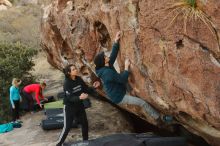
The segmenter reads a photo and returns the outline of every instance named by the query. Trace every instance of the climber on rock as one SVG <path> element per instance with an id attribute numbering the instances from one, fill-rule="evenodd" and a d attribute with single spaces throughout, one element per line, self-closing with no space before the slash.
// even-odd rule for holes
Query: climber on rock
<path id="1" fill-rule="evenodd" d="M 95 57 L 94 62 L 96 66 L 96 68 L 95 66 L 97 76 L 101 79 L 103 83 L 104 89 L 108 97 L 113 103 L 121 105 L 126 104 L 135 105 L 139 106 L 143 108 L 144 112 L 148 117 L 152 118 L 159 123 L 163 121 L 164 122 L 168 122 L 172 121 L 172 117 L 170 116 L 163 116 L 155 109 L 148 103 L 140 98 L 126 94 L 126 86 L 128 82 L 129 73 L 130 61 L 131 60 L 126 59 L 125 62 L 125 68 L 123 72 L 119 73 L 116 70 L 113 65 L 117 57 L 117 56 L 119 49 L 120 32 L 119 31 L 116 35 L 114 45 L 113 43 L 112 51 L 110 55 L 110 57 L 107 57 L 104 52 L 101 52 Z"/>

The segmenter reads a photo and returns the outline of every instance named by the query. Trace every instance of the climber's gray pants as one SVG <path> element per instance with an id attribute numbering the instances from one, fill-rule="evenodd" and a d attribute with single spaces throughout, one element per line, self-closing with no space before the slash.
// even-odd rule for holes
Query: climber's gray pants
<path id="1" fill-rule="evenodd" d="M 152 106 L 142 99 L 134 96 L 126 95 L 125 95 L 121 102 L 117 104 L 128 104 L 140 106 L 145 110 L 145 112 L 155 119 L 157 119 L 161 116 L 160 115 L 157 110 L 152 107 Z"/>

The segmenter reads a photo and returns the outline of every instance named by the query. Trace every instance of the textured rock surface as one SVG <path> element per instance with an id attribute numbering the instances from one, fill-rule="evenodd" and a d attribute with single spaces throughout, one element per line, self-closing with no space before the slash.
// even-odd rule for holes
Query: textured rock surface
<path id="1" fill-rule="evenodd" d="M 10 7 L 12 7 L 12 5 L 10 1 L 6 0 L 0 0 L 0 12 L 2 10 L 6 10 Z"/>
<path id="2" fill-rule="evenodd" d="M 12 5 L 10 1 L 8 0 L 0 0 L 0 5 L 4 5 L 8 7 L 12 7 Z"/>
<path id="3" fill-rule="evenodd" d="M 77 0 L 73 1 L 61 0 L 55 0 L 52 4 L 44 8 L 44 13 L 41 26 L 42 32 L 41 36 L 42 40 L 42 46 L 46 53 L 49 63 L 62 70 L 65 62 L 64 57 L 66 57 L 69 63 L 75 63 L 85 78 L 93 80 L 94 76 L 94 66 L 91 62 L 97 53 L 102 50 L 109 51 L 115 35 L 119 29 L 123 32 L 121 40 L 121 49 L 117 61 L 119 65 L 119 70 L 123 68 L 123 63 L 126 58 L 130 58 L 133 65 L 131 69 L 132 74 L 129 82 L 137 95 L 152 104 L 156 108 L 163 113 L 174 115 L 178 121 L 190 131 L 205 138 L 211 145 L 218 145 L 220 141 L 220 49 L 219 43 L 220 15 L 220 1 L 216 0 L 202 1 L 198 0 L 197 5 L 205 14 L 203 18 L 192 19 L 184 13 L 184 9 L 174 7 L 175 1 L 171 0 L 156 0 L 152 1 L 136 0 Z M 139 115 L 139 110 L 131 110 Z"/>

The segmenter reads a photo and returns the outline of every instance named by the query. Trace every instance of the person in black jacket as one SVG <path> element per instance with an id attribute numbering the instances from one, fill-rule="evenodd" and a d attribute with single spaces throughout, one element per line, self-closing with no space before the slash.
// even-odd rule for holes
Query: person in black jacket
<path id="1" fill-rule="evenodd" d="M 71 128 L 74 118 L 76 118 L 81 124 L 82 134 L 83 140 L 88 140 L 88 123 L 86 114 L 85 109 L 82 101 L 88 98 L 88 94 L 92 93 L 95 89 L 93 88 L 88 87 L 82 79 L 78 76 L 78 72 L 76 66 L 72 64 L 65 66 L 64 72 L 65 76 L 64 87 L 64 91 L 66 96 L 64 98 L 64 106 L 63 110 L 64 114 L 64 126 L 57 143 L 57 146 L 61 146 L 65 140 Z M 95 88 L 99 86 L 100 82 L 95 82 L 93 85 Z"/>

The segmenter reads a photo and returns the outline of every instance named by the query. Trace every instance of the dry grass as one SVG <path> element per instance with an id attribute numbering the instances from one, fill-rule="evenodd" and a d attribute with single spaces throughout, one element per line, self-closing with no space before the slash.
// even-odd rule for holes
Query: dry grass
<path id="1" fill-rule="evenodd" d="M 6 11 L 1 11 L 0 16 L 0 42 L 10 42 L 14 43 L 19 42 L 28 46 L 35 48 L 40 48 L 39 41 L 40 43 L 40 27 L 41 11 L 40 6 L 36 5 L 28 5 L 30 6 L 25 6 L 13 7 Z"/>

